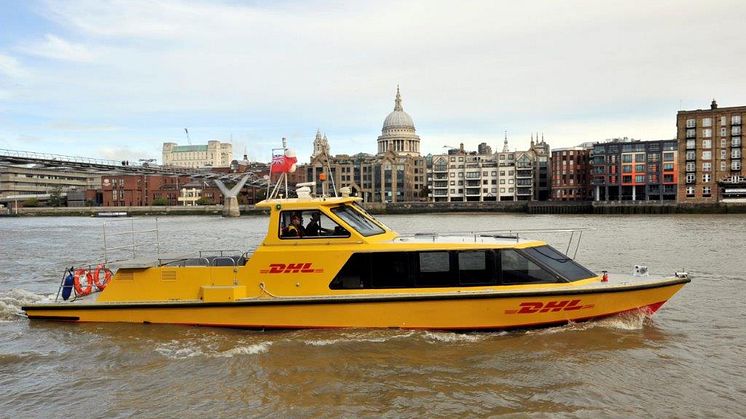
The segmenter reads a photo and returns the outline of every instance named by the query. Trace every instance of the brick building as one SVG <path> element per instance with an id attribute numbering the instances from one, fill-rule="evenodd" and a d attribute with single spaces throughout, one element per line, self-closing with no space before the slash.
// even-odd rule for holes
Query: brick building
<path id="1" fill-rule="evenodd" d="M 551 200 L 558 201 L 583 201 L 592 199 L 591 190 L 591 149 L 586 147 L 572 147 L 552 150 L 551 169 L 552 179 L 551 196 Z"/>
<path id="2" fill-rule="evenodd" d="M 742 162 L 744 151 L 742 125 L 746 115 L 746 106 L 719 108 L 714 99 L 709 109 L 703 110 L 679 111 L 677 115 L 677 126 L 679 174 L 678 201 L 684 203 L 713 203 L 721 200 L 721 190 L 732 189 L 731 185 L 738 184 L 737 180 L 745 175 Z"/>
<path id="3" fill-rule="evenodd" d="M 191 182 L 190 176 L 166 175 L 113 174 L 102 176 L 102 189 L 103 206 L 150 206 L 156 198 L 164 198 L 168 205 L 179 205 L 178 199 L 183 187 Z"/>

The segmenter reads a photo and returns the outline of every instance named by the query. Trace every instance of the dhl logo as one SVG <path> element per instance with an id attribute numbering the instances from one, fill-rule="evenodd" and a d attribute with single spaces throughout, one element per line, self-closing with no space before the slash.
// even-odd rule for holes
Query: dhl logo
<path id="1" fill-rule="evenodd" d="M 261 274 L 276 274 L 299 273 L 322 273 L 324 269 L 317 269 L 313 268 L 312 263 L 295 263 L 283 264 L 278 263 L 274 264 L 270 264 L 268 269 L 259 270 Z"/>
<path id="2" fill-rule="evenodd" d="M 588 309 L 594 307 L 594 304 L 586 305 L 582 305 L 581 300 L 577 299 L 575 300 L 570 300 L 550 301 L 545 303 L 539 302 L 525 302 L 519 304 L 520 309 L 514 310 L 505 310 L 505 314 L 526 314 L 541 313 L 565 311 L 570 311 Z"/>

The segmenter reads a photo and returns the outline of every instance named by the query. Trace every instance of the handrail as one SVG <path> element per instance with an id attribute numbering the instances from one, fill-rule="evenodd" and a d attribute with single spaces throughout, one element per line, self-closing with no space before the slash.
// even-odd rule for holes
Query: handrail
<path id="1" fill-rule="evenodd" d="M 515 229 L 493 230 L 486 230 L 478 232 L 471 231 L 427 232 L 420 232 L 400 235 L 398 238 L 418 237 L 432 237 L 433 241 L 438 237 L 457 237 L 472 236 L 475 243 L 480 238 L 510 239 L 519 242 L 521 233 L 570 233 L 565 254 L 569 258 L 569 253 L 574 240 L 575 242 L 575 249 L 571 259 L 575 259 L 578 253 L 583 231 L 594 230 L 594 228 L 586 227 L 581 227 L 577 228 L 553 229 Z"/>

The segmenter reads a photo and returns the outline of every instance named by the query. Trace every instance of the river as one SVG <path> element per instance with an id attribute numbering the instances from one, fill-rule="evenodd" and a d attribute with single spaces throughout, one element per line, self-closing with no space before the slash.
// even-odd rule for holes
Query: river
<path id="1" fill-rule="evenodd" d="M 102 219 L 77 217 L 51 218 L 0 218 L 0 417 L 114 417 L 135 415 L 149 417 L 324 416 L 427 417 L 431 416 L 636 417 L 740 417 L 746 409 L 746 215 L 686 215 L 634 216 L 482 214 L 381 215 L 385 223 L 401 233 L 421 232 L 585 227 L 576 260 L 595 271 L 630 272 L 634 264 L 646 264 L 653 274 L 687 270 L 694 279 L 653 317 L 628 316 L 539 330 L 485 333 L 452 333 L 398 330 L 344 330 L 260 331 L 135 324 L 70 324 L 27 320 L 19 307 L 55 294 L 63 271 L 70 263 L 100 257 L 103 237 Z M 162 252 L 182 252 L 200 249 L 246 249 L 257 245 L 265 233 L 267 219 L 256 215 L 233 219 L 194 216 L 158 218 L 159 240 Z M 568 236 L 553 233 L 536 235 L 565 250 Z M 155 224 L 155 218 L 137 219 L 138 226 Z"/>

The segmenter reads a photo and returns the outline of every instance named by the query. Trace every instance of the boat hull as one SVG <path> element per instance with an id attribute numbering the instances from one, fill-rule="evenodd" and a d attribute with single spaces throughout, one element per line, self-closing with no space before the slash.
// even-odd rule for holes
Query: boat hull
<path id="1" fill-rule="evenodd" d="M 208 303 L 199 301 L 181 302 L 62 304 L 39 304 L 23 307 L 30 319 L 63 320 L 81 322 L 117 322 L 194 325 L 264 329 L 332 328 L 390 328 L 456 330 L 492 330 L 540 327 L 596 319 L 630 311 L 642 310 L 651 314 L 657 310 L 687 283 L 689 279 L 674 279 L 653 284 L 619 287 L 596 287 L 580 290 L 549 290 L 541 292 L 478 292 L 380 295 L 350 295 L 338 297 L 284 298 L 270 298 Z"/>

